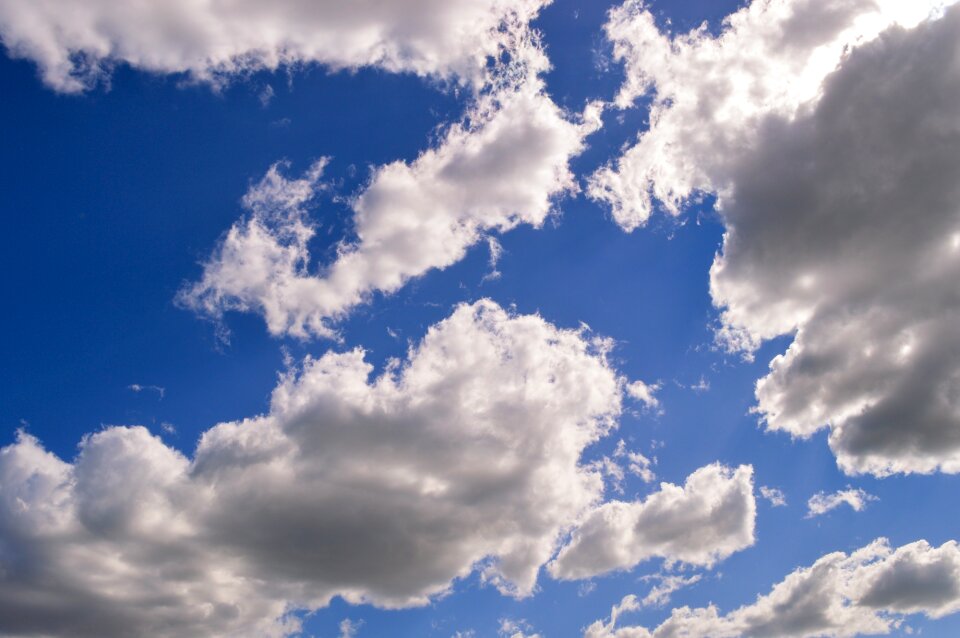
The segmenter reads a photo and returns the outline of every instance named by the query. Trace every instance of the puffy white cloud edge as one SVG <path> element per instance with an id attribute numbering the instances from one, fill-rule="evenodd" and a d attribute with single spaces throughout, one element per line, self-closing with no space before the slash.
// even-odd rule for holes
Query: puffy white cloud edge
<path id="1" fill-rule="evenodd" d="M 637 596 L 629 595 L 613 608 L 609 619 L 596 621 L 585 630 L 584 638 L 741 638 L 850 638 L 868 635 L 885 635 L 903 627 L 909 615 L 921 614 L 934 620 L 960 611 L 960 548 L 955 540 L 936 548 L 921 540 L 893 550 L 886 539 L 880 539 L 852 553 L 835 552 L 824 556 L 809 567 L 797 569 L 755 602 L 723 615 L 715 606 L 700 608 L 679 607 L 673 610 L 669 618 L 653 630 L 637 626 L 618 626 L 622 615 L 641 608 Z"/>
<path id="2" fill-rule="evenodd" d="M 81 91 L 107 78 L 114 65 L 124 63 L 141 70 L 165 74 L 184 73 L 196 80 L 218 83 L 252 71 L 316 62 L 334 70 L 373 66 L 390 71 L 476 82 L 482 78 L 487 57 L 496 56 L 503 43 L 503 23 L 528 23 L 550 0 L 367 0 L 346 3 L 336 0 L 259 2 L 255 0 L 229 0 L 201 3 L 185 0 L 117 4 L 108 0 L 8 0 L 0 5 L 0 40 L 12 55 L 34 61 L 47 85 L 64 92 Z"/>
<path id="3" fill-rule="evenodd" d="M 299 611 L 323 607 L 335 596 L 390 608 L 420 605 L 451 591 L 455 581 L 475 572 L 506 594 L 525 597 L 535 591 L 539 572 L 583 518 L 602 505 L 605 487 L 602 472 L 583 458 L 585 450 L 616 427 L 628 383 L 606 361 L 611 342 L 578 330 L 560 330 L 537 316 L 514 316 L 488 300 L 458 307 L 451 316 L 431 328 L 421 342 L 375 377 L 362 349 L 325 354 L 283 374 L 264 415 L 216 426 L 205 432 L 190 459 L 141 427 L 109 427 L 85 437 L 73 462 L 60 460 L 26 432 L 0 453 L 0 633 L 12 636 L 286 636 L 299 630 Z M 639 523 L 651 526 L 650 538 L 668 532 L 659 517 L 714 532 L 725 499 L 701 494 L 694 476 L 685 489 L 666 485 L 646 502 L 659 516 Z M 712 560 L 730 551 L 729 542 L 711 532 L 704 540 L 655 542 L 652 553 L 682 560 Z M 750 469 L 726 470 L 712 465 L 703 472 L 746 489 Z M 584 551 L 582 538 L 566 553 Z"/>
<path id="4" fill-rule="evenodd" d="M 590 194 L 610 205 L 618 222 L 628 230 L 643 224 L 657 205 L 676 215 L 701 193 L 715 193 L 726 228 L 722 249 L 711 269 L 711 296 L 721 312 L 719 338 L 726 347 L 751 353 L 764 341 L 782 335 L 795 336 L 787 352 L 772 360 L 770 373 L 756 385 L 757 411 L 768 428 L 806 439 L 824 427 L 841 469 L 850 474 L 960 472 L 960 301 L 956 284 L 960 275 L 960 11 L 948 1 L 850 0 L 772 0 L 751 2 L 729 17 L 716 37 L 704 28 L 674 38 L 661 32 L 643 3 L 630 1 L 612 13 L 606 29 L 628 71 L 619 101 L 624 107 L 645 91 L 654 93 L 649 128 L 619 160 L 591 177 Z"/>
<path id="5" fill-rule="evenodd" d="M 626 570 L 654 557 L 662 557 L 668 561 L 708 567 L 737 551 L 753 545 L 756 513 L 752 466 L 741 466 L 735 469 L 712 463 L 693 472 L 682 486 L 662 482 L 659 490 L 645 499 L 632 502 L 610 501 L 589 513 L 549 567 L 550 574 L 559 579 L 584 579 L 615 570 Z"/>

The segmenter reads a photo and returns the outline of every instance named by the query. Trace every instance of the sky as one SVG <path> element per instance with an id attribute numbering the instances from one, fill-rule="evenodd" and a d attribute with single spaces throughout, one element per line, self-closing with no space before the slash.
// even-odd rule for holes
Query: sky
<path id="1" fill-rule="evenodd" d="M 101 0 L 0 0 L 0 214 L 0 298 L 0 637 L 128 636 L 550 638 L 957 636 L 960 631 L 960 11 L 947 0 L 409 0 L 137 3 L 123 7 Z"/>

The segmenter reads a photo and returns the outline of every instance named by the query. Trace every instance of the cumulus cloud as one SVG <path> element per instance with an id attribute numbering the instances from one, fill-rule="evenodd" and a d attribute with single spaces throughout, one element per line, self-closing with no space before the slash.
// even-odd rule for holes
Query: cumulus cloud
<path id="1" fill-rule="evenodd" d="M 811 518 L 827 513 L 845 504 L 850 506 L 854 511 L 859 512 L 864 510 L 869 502 L 879 500 L 875 496 L 868 494 L 862 489 L 849 488 L 830 494 L 821 491 L 811 497 L 808 501 L 808 511 L 806 517 Z"/>
<path id="2" fill-rule="evenodd" d="M 761 486 L 759 489 L 761 495 L 764 499 L 768 500 L 773 507 L 781 507 L 787 505 L 786 497 L 782 490 L 766 486 Z"/>
<path id="3" fill-rule="evenodd" d="M 614 58 L 625 64 L 626 80 L 614 102 L 623 109 L 630 106 L 640 95 L 653 94 L 648 128 L 614 165 L 599 170 L 590 180 L 589 195 L 611 206 L 615 220 L 628 231 L 644 224 L 657 204 L 674 215 L 697 193 L 721 190 L 725 185 L 719 175 L 728 156 L 749 140 L 763 119 L 771 115 L 791 116 L 820 94 L 823 79 L 836 68 L 850 47 L 872 39 L 890 25 L 914 26 L 950 3 L 946 0 L 830 0 L 755 0 L 725 19 L 721 35 L 713 37 L 705 25 L 689 33 L 673 37 L 660 31 L 644 0 L 629 0 L 611 12 L 605 31 L 614 46 Z"/>
<path id="4" fill-rule="evenodd" d="M 245 0 L 200 3 L 184 0 L 117 4 L 108 0 L 8 0 L 0 5 L 0 39 L 12 55 L 35 61 L 45 82 L 56 90 L 68 92 L 82 91 L 107 76 L 114 65 L 123 63 L 148 72 L 189 74 L 195 80 L 219 82 L 228 76 L 287 65 L 317 63 L 334 70 L 374 66 L 390 71 L 473 81 L 482 76 L 486 58 L 497 54 L 504 33 L 499 27 L 506 21 L 529 22 L 549 0 L 364 0 L 357 2 L 280 0 L 268 3 Z"/>
<path id="5" fill-rule="evenodd" d="M 296 336 L 331 335 L 333 323 L 375 292 L 393 293 L 413 277 L 459 262 L 469 248 L 494 234 L 506 232 L 524 223 L 539 228 L 550 214 L 555 197 L 577 189 L 567 163 L 583 149 L 585 136 L 600 126 L 598 106 L 588 106 L 584 114 L 572 121 L 549 98 L 539 75 L 548 65 L 534 34 L 522 26 L 512 30 L 506 61 L 490 72 L 485 87 L 462 121 L 449 127 L 438 144 L 410 163 L 398 161 L 378 168 L 365 189 L 353 201 L 355 238 L 342 241 L 335 261 L 316 270 L 311 266 L 308 245 L 316 230 L 306 211 L 310 186 L 321 188 L 316 170 L 300 179 L 285 179 L 274 168 L 244 201 L 249 216 L 233 226 L 204 268 L 201 280 L 181 291 L 182 303 L 215 318 L 232 309 L 263 313 L 271 334 Z M 255 195 L 266 186 L 271 197 Z"/>
<path id="6" fill-rule="evenodd" d="M 715 463 L 699 469 L 690 475 L 683 486 L 663 482 L 659 491 L 638 502 L 608 501 L 586 515 L 568 542 L 549 565 L 550 574 L 561 579 L 579 579 L 592 577 L 606 572 L 631 568 L 645 560 L 660 556 L 668 561 L 707 566 L 753 544 L 756 506 L 753 491 L 752 466 L 743 466 L 733 469 Z"/>
<path id="7" fill-rule="evenodd" d="M 732 341 L 755 343 L 778 334 L 796 333 L 788 352 L 772 360 L 770 373 L 757 384 L 758 411 L 769 428 L 804 438 L 829 425 L 829 441 L 842 469 L 849 473 L 960 472 L 960 294 L 960 251 L 953 239 L 960 229 L 960 8 L 952 8 L 943 18 L 910 30 L 896 29 L 854 52 L 824 86 L 823 96 L 816 108 L 790 122 L 774 118 L 764 126 L 754 150 L 735 167 L 732 192 L 724 210 L 728 225 L 722 256 L 713 264 L 711 288 Z"/>
<path id="8" fill-rule="evenodd" d="M 324 606 L 332 596 L 389 607 L 424 604 L 476 569 L 505 592 L 523 596 L 533 591 L 539 569 L 552 556 L 563 532 L 602 497 L 603 477 L 581 460 L 584 449 L 614 428 L 625 383 L 605 361 L 609 341 L 589 338 L 583 331 L 559 330 L 536 316 L 512 316 L 488 300 L 462 307 L 431 329 L 406 357 L 373 379 L 362 350 L 327 354 L 285 374 L 273 393 L 268 414 L 213 427 L 203 435 L 191 459 L 174 450 L 141 427 L 110 427 L 86 437 L 74 462 L 59 460 L 26 433 L 0 452 L 0 631 L 10 636 L 284 636 L 297 631 L 296 610 Z"/>
<path id="9" fill-rule="evenodd" d="M 613 609 L 609 622 L 597 621 L 587 628 L 584 638 L 668 638 L 686 636 L 700 636 L 714 638 L 822 638 L 851 638 L 855 636 L 888 634 L 902 625 L 905 618 L 914 613 L 936 619 L 960 611 L 960 548 L 954 540 L 936 548 L 921 540 L 893 550 L 885 539 L 880 539 L 848 555 L 841 552 L 826 555 L 809 567 L 796 570 L 753 603 L 722 616 L 715 606 L 693 609 L 686 607 L 674 609 L 670 617 L 653 631 L 640 627 L 615 627 L 622 612 L 640 608 L 635 597 L 629 596 Z"/>
<path id="10" fill-rule="evenodd" d="M 702 190 L 717 193 L 726 231 L 723 248 L 711 271 L 711 295 L 722 312 L 719 338 L 728 347 L 750 352 L 765 340 L 781 335 L 795 335 L 788 352 L 772 360 L 770 373 L 757 384 L 757 411 L 769 429 L 805 438 L 828 426 L 830 444 L 844 472 L 883 475 L 898 472 L 960 472 L 960 303 L 956 283 L 960 276 L 960 36 L 960 11 L 946 2 L 776 0 L 749 4 L 729 18 L 718 38 L 703 29 L 672 40 L 658 31 L 650 14 L 634 2 L 615 12 L 608 27 L 632 78 L 622 90 L 624 103 L 643 90 L 656 90 L 650 128 L 618 163 L 595 176 L 592 193 L 611 202 L 621 224 L 630 229 L 644 222 L 656 200 L 672 213 Z"/>

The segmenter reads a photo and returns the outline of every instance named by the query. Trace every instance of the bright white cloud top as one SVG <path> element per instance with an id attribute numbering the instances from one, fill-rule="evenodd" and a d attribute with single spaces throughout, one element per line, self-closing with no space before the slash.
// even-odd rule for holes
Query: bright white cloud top
<path id="1" fill-rule="evenodd" d="M 831 445 L 844 472 L 884 475 L 901 472 L 960 472 L 960 303 L 955 282 L 960 280 L 960 253 L 954 240 L 960 228 L 960 68 L 957 64 L 960 12 L 944 2 L 815 2 L 781 0 L 752 3 L 730 17 L 717 38 L 702 30 L 672 40 L 659 31 L 651 14 L 633 1 L 613 13 L 607 29 L 629 73 L 618 102 L 624 107 L 644 91 L 656 91 L 650 129 L 613 165 L 591 178 L 591 195 L 610 203 L 617 221 L 628 230 L 645 223 L 656 202 L 675 215 L 699 192 L 715 192 L 727 230 L 722 250 L 711 271 L 711 295 L 722 312 L 721 338 L 730 348 L 752 351 L 763 341 L 780 335 L 796 334 L 787 353 L 772 360 L 770 373 L 757 386 L 758 410 L 769 429 L 804 438 L 829 426 Z"/>
<path id="2" fill-rule="evenodd" d="M 847 505 L 856 512 L 863 511 L 869 502 L 878 500 L 876 497 L 859 488 L 850 488 L 829 494 L 820 491 L 809 498 L 807 505 L 808 511 L 806 517 L 811 518 L 825 514 L 843 505 Z"/>
<path id="3" fill-rule="evenodd" d="M 586 629 L 584 638 L 661 638 L 687 636 L 722 638 L 756 637 L 813 638 L 828 636 L 839 638 L 887 634 L 901 626 L 906 617 L 917 614 L 938 618 L 960 611 L 960 549 L 954 540 L 936 548 L 921 540 L 893 550 L 885 539 L 880 539 L 848 555 L 842 552 L 827 554 L 808 567 L 796 570 L 753 603 L 722 616 L 715 606 L 693 609 L 686 607 L 674 609 L 670 617 L 653 631 L 637 626 L 617 626 L 622 615 L 640 608 L 635 596 L 628 596 L 614 608 L 608 621 L 598 620 Z"/>
<path id="4" fill-rule="evenodd" d="M 123 63 L 142 70 L 166 74 L 186 73 L 196 80 L 216 82 L 257 70 L 316 63 L 334 70 L 373 66 L 391 71 L 475 82 L 482 76 L 486 57 L 498 55 L 504 34 L 499 27 L 505 23 L 525 24 L 548 2 L 544 0 L 419 0 L 400 2 L 384 0 L 298 2 L 287 0 L 266 3 L 244 0 L 199 3 L 187 0 L 117 4 L 108 0 L 10 0 L 0 4 L 0 38 L 14 55 L 35 61 L 46 84 L 65 92 L 81 91 L 107 76 L 114 65 Z"/>

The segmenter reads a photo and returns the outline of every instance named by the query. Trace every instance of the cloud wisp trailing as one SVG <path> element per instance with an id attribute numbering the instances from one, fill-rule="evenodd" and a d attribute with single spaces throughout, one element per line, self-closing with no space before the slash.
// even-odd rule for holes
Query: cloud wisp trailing
<path id="1" fill-rule="evenodd" d="M 810 497 L 808 501 L 806 518 L 813 518 L 827 513 L 843 505 L 847 505 L 856 512 L 861 512 L 866 508 L 868 503 L 879 499 L 859 488 L 851 488 L 847 489 L 838 491 L 830 494 L 819 492 Z"/>
<path id="2" fill-rule="evenodd" d="M 235 224 L 205 265 L 201 280 L 181 290 L 181 303 L 216 319 L 231 309 L 262 313 L 272 334 L 302 337 L 335 335 L 337 321 L 376 293 L 393 293 L 411 279 L 462 260 L 470 246 L 521 225 L 541 226 L 552 212 L 555 198 L 578 188 L 567 164 L 583 150 L 585 137 L 600 125 L 599 106 L 590 104 L 580 116 L 569 117 L 547 96 L 540 74 L 550 66 L 536 36 L 526 24 L 515 23 L 507 30 L 511 35 L 501 52 L 506 58 L 489 70 L 485 83 L 462 120 L 449 126 L 439 143 L 410 163 L 399 161 L 376 168 L 369 183 L 352 202 L 354 213 L 353 236 L 342 241 L 332 264 L 312 265 L 308 245 L 316 230 L 305 208 L 313 192 L 322 189 L 322 164 L 312 168 L 300 179 L 287 179 L 274 167 L 243 201 L 249 215 Z"/>

